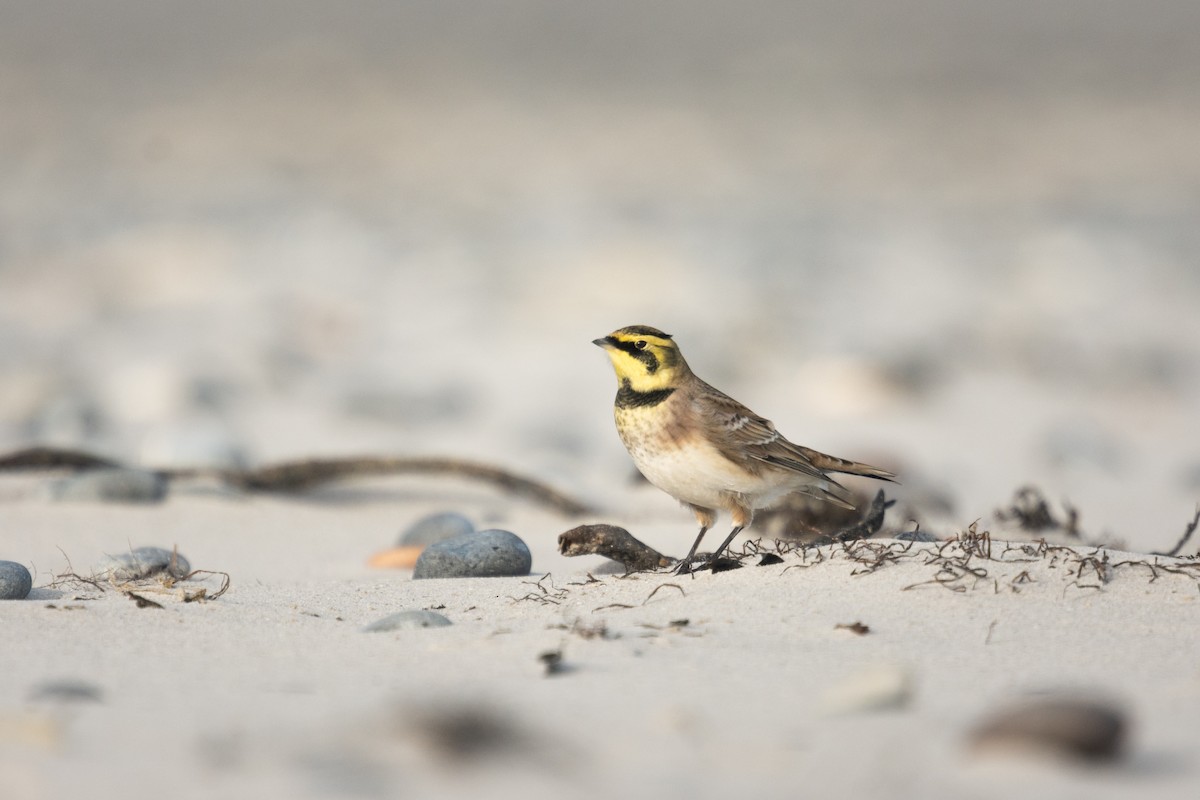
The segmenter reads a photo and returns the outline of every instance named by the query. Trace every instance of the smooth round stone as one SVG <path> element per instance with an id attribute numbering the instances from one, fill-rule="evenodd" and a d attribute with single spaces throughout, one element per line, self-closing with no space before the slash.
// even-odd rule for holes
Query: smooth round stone
<path id="1" fill-rule="evenodd" d="M 512 532 L 496 529 L 490 529 L 475 533 L 462 535 L 430 545 L 419 557 L 414 567 L 413 579 L 468 577 L 501 577 L 530 575 L 532 556 L 526 544 Z"/>
<path id="2" fill-rule="evenodd" d="M 389 615 L 374 622 L 363 628 L 364 632 L 375 632 L 448 626 L 452 624 L 448 618 L 436 612 L 425 610 L 407 610 Z"/>
<path id="3" fill-rule="evenodd" d="M 432 544 L 459 536 L 474 533 L 475 529 L 470 519 L 456 512 L 443 512 L 429 515 L 418 520 L 402 533 L 397 543 L 400 546 L 413 546 L 426 547 Z"/>
<path id="4" fill-rule="evenodd" d="M 15 599 L 25 599 L 32 589 L 32 578 L 28 569 L 23 565 L 16 562 L 6 561 L 0 561 L 0 600 Z"/>
<path id="5" fill-rule="evenodd" d="M 167 495 L 168 481 L 162 475 L 150 471 L 121 468 L 105 468 L 83 472 L 57 482 L 50 487 L 52 499 L 65 502 L 103 502 L 148 503 L 160 502 Z"/>
<path id="6" fill-rule="evenodd" d="M 146 546 L 135 548 L 131 551 L 108 556 L 96 569 L 96 573 L 117 582 L 125 582 L 143 579 L 161 572 L 168 572 L 172 577 L 181 578 L 191 571 L 190 562 L 182 555 L 161 547 Z M 174 558 L 174 568 L 171 567 Z"/>

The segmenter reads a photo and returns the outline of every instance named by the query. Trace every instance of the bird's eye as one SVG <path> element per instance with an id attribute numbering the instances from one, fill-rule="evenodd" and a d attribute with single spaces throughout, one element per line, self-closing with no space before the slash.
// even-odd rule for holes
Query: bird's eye
<path id="1" fill-rule="evenodd" d="M 640 350 L 646 349 L 648 343 L 644 340 L 637 340 L 635 343 L 635 347 Z"/>

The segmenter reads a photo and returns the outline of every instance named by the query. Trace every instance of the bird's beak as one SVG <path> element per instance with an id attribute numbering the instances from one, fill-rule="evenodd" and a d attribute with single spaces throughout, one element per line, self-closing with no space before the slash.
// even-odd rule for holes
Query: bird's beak
<path id="1" fill-rule="evenodd" d="M 595 339 L 592 343 L 596 345 L 605 349 L 610 349 L 612 346 L 612 342 L 611 337 L 606 337 Z"/>

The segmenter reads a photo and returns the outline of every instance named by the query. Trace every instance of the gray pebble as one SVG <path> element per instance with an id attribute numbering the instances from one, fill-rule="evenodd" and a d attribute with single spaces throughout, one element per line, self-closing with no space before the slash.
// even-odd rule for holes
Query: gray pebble
<path id="1" fill-rule="evenodd" d="M 0 561 L 0 600 L 13 599 L 25 599 L 32 589 L 32 580 L 31 575 L 27 568 L 21 564 L 9 561 Z"/>
<path id="2" fill-rule="evenodd" d="M 435 578 L 523 576 L 530 574 L 533 558 L 526 544 L 513 533 L 496 528 L 475 533 L 463 535 L 433 544 L 422 552 L 414 567 L 413 579 Z"/>
<path id="3" fill-rule="evenodd" d="M 474 533 L 475 529 L 470 519 L 455 512 L 443 512 L 426 516 L 416 521 L 403 532 L 398 541 L 398 546 L 426 546 L 458 536 Z"/>
<path id="4" fill-rule="evenodd" d="M 103 468 L 80 473 L 56 482 L 51 487 L 51 498 L 65 502 L 100 502 L 153 503 L 160 502 L 167 495 L 168 481 L 161 475 L 152 471 L 122 468 Z"/>
<path id="5" fill-rule="evenodd" d="M 407 610 L 389 615 L 370 624 L 364 628 L 364 632 L 375 632 L 448 626 L 452 624 L 448 618 L 436 612 L 425 610 Z"/>
<path id="6" fill-rule="evenodd" d="M 161 572 L 167 572 L 175 578 L 181 578 L 191 571 L 190 563 L 183 555 L 160 547 L 147 546 L 135 548 L 131 551 L 110 556 L 96 568 L 96 573 L 115 582 L 125 582 L 143 579 Z M 174 568 L 171 567 L 174 558 Z"/>

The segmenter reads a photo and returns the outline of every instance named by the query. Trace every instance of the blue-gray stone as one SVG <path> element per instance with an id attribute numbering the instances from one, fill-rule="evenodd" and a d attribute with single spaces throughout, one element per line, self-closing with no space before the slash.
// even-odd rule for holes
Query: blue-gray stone
<path id="1" fill-rule="evenodd" d="M 524 576 L 529 574 L 532 566 L 532 556 L 526 544 L 513 533 L 496 528 L 459 536 L 433 544 L 422 552 L 414 567 L 413 579 L 438 578 Z"/>
<path id="2" fill-rule="evenodd" d="M 125 582 L 143 579 L 165 571 L 174 578 L 181 578 L 192 570 L 189 561 L 182 555 L 161 547 L 146 546 L 135 548 L 131 551 L 108 556 L 96 569 L 97 574 L 115 582 Z"/>
<path id="3" fill-rule="evenodd" d="M 160 502 L 167 494 L 168 482 L 163 475 L 150 471 L 122 468 L 104 468 L 83 472 L 56 482 L 51 488 L 51 498 L 65 502 L 98 502 L 153 503 Z"/>
<path id="4" fill-rule="evenodd" d="M 406 610 L 389 615 L 370 624 L 363 629 L 366 632 L 375 632 L 448 626 L 452 624 L 448 618 L 436 612 L 425 610 Z"/>
<path id="5" fill-rule="evenodd" d="M 9 561 L 0 561 L 0 600 L 7 599 L 25 599 L 32 589 L 32 578 L 28 569 L 21 564 Z"/>
<path id="6" fill-rule="evenodd" d="M 470 519 L 456 512 L 443 512 L 426 516 L 418 520 L 406 529 L 398 540 L 398 546 L 419 546 L 423 547 L 458 536 L 474 533 L 475 529 Z"/>

